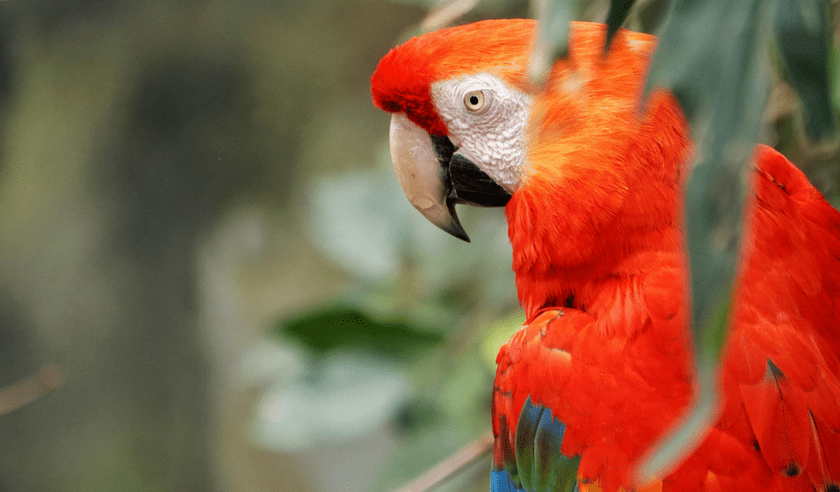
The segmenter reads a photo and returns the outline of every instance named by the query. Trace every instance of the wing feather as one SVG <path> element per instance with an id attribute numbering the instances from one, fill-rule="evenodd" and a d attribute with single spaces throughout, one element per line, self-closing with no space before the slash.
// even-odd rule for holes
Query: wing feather
<path id="1" fill-rule="evenodd" d="M 729 397 L 736 400 L 740 397 L 762 457 L 784 490 L 826 490 L 840 482 L 840 471 L 834 457 L 840 455 L 840 447 L 835 437 L 840 429 L 840 245 L 840 216 L 809 183 L 803 173 L 778 152 L 766 146 L 758 146 L 755 151 L 753 180 L 754 198 L 747 211 L 742 270 L 737 291 L 735 318 L 723 369 L 738 386 Z"/>
<path id="2" fill-rule="evenodd" d="M 760 146 L 756 151 L 753 201 L 748 205 L 742 267 L 736 293 L 734 324 L 727 343 L 722 375 L 723 405 L 720 418 L 694 453 L 658 485 L 663 490 L 809 490 L 840 492 L 840 300 L 840 215 L 815 191 L 799 170 L 772 149 Z M 690 398 L 690 375 L 681 374 L 687 331 L 684 303 L 685 272 L 680 255 L 658 258 L 657 268 L 633 278 L 603 282 L 590 312 L 572 308 L 542 310 L 500 350 L 494 398 L 494 426 L 498 437 L 493 466 L 506 471 L 523 490 L 538 490 L 532 447 L 524 454 L 515 452 L 536 441 L 533 430 L 525 432 L 520 419 L 536 422 L 545 410 L 565 426 L 559 453 L 565 460 L 580 459 L 576 478 L 582 490 L 616 491 L 630 483 L 629 472 L 642 454 L 678 417 Z M 518 474 L 520 461 L 529 463 L 524 482 Z M 615 323 L 631 324 L 635 329 L 615 328 Z"/>

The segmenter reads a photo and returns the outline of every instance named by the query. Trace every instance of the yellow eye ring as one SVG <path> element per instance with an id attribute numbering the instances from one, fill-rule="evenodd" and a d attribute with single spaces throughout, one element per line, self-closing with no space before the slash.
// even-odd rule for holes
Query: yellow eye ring
<path id="1" fill-rule="evenodd" d="M 464 97 L 464 104 L 466 108 L 470 111 L 475 112 L 480 110 L 484 107 L 485 103 L 485 97 L 483 91 L 479 90 L 468 92 Z"/>

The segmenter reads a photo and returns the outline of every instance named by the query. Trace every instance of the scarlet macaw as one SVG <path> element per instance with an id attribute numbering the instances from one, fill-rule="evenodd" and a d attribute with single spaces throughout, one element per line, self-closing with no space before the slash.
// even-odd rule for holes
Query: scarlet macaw
<path id="1" fill-rule="evenodd" d="M 433 223 L 458 238 L 469 240 L 455 213 L 455 203 L 505 207 L 518 295 L 528 320 L 499 351 L 493 399 L 493 491 L 514 490 L 813 491 L 840 492 L 840 217 L 796 167 L 771 148 L 759 145 L 755 151 L 732 323 L 721 364 L 721 406 L 717 419 L 695 450 L 665 476 L 646 484 L 634 483 L 633 471 L 648 450 L 671 429 L 690 403 L 693 389 L 682 199 L 692 146 L 687 123 L 673 95 L 656 91 L 645 103 L 641 101 L 644 79 L 655 44 L 654 36 L 620 30 L 604 56 L 605 25 L 573 22 L 568 57 L 555 63 L 544 87 L 530 86 L 526 70 L 536 22 L 527 20 L 489 20 L 415 37 L 384 55 L 371 79 L 374 105 L 392 113 L 390 139 L 394 169 L 410 202 Z"/>

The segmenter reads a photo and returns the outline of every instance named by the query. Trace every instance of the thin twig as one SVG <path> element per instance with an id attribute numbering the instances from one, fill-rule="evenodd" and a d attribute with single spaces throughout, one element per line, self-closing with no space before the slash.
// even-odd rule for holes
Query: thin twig
<path id="1" fill-rule="evenodd" d="M 50 364 L 44 367 L 37 373 L 12 385 L 0 390 L 0 416 L 4 415 L 24 406 L 40 398 L 61 386 L 64 380 L 64 373 L 58 366 Z"/>
<path id="2" fill-rule="evenodd" d="M 490 453 L 493 443 L 493 437 L 490 433 L 473 441 L 445 459 L 403 487 L 397 492 L 428 492 L 459 473 L 475 461 Z"/>

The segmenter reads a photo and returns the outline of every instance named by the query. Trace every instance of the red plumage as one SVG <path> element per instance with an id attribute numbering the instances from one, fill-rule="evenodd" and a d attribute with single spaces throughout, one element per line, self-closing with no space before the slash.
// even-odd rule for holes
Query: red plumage
<path id="1" fill-rule="evenodd" d="M 490 72 L 536 96 L 529 129 L 527 173 L 506 207 L 518 294 L 529 321 L 500 349 L 493 402 L 494 462 L 498 468 L 510 459 L 520 412 L 526 400 L 549 409 L 565 426 L 561 454 L 581 457 L 577 477 L 584 491 L 590 483 L 605 491 L 633 488 L 632 471 L 646 452 L 685 412 L 693 394 L 682 195 L 691 153 L 690 131 L 675 99 L 669 93 L 657 92 L 644 104 L 639 101 L 655 38 L 621 30 L 604 57 L 605 26 L 573 23 L 569 57 L 556 63 L 544 88 L 529 88 L 524 73 L 534 24 L 529 21 L 496 21 L 451 29 L 414 39 L 385 56 L 373 79 L 374 102 L 385 110 L 406 112 L 411 120 L 433 134 L 447 133 L 428 96 L 430 82 L 465 73 Z M 795 167 L 773 149 L 759 145 L 755 152 L 733 316 L 721 370 L 722 405 L 718 419 L 694 452 L 657 485 L 663 490 L 803 490 L 840 492 L 840 216 Z M 489 58 L 474 60 L 485 44 L 493 47 Z M 410 81 L 399 73 L 410 65 Z"/>

